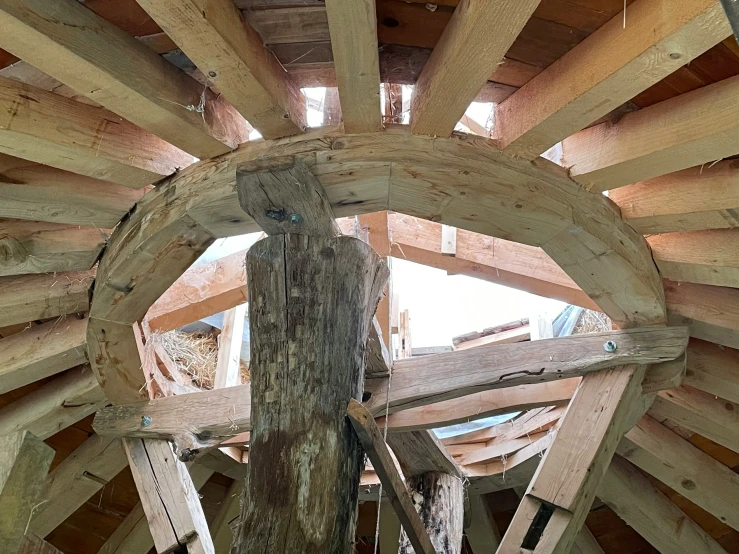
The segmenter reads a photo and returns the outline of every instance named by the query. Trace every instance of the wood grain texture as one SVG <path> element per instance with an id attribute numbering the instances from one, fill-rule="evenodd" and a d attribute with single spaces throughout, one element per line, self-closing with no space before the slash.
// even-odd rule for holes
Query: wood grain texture
<path id="1" fill-rule="evenodd" d="M 0 550 L 12 554 L 19 552 L 27 524 L 40 495 L 45 478 L 54 455 L 54 450 L 29 432 L 20 431 L 0 437 Z"/>
<path id="2" fill-rule="evenodd" d="M 699 340 L 692 339 L 689 344 L 688 360 L 684 384 L 712 395 L 721 397 L 739 404 L 739 350 L 725 347 Z"/>
<path id="3" fill-rule="evenodd" d="M 63 553 L 50 544 L 36 536 L 31 534 L 26 534 L 18 554 L 63 554 Z"/>
<path id="4" fill-rule="evenodd" d="M 189 0 L 185 2 L 166 0 L 142 0 L 140 4 L 187 55 L 224 97 L 268 140 L 301 133 L 305 127 L 305 97 L 272 53 L 264 44 L 260 36 L 229 0 Z"/>
<path id="5" fill-rule="evenodd" d="M 384 487 L 387 496 L 400 521 L 408 540 L 417 554 L 435 554 L 436 550 L 414 505 L 380 432 L 371 415 L 361 404 L 352 399 L 347 410 L 347 416 L 353 428 Z"/>
<path id="6" fill-rule="evenodd" d="M 327 0 L 326 5 L 326 15 L 328 19 L 333 57 L 344 128 L 347 133 L 358 133 L 378 131 L 382 129 L 382 120 L 380 104 L 380 74 L 375 0 Z"/>
<path id="7" fill-rule="evenodd" d="M 107 110 L 90 106 L 16 81 L 0 78 L 0 104 L 4 115 L 0 122 L 0 152 L 101 180 L 110 181 L 134 188 L 141 188 L 193 163 L 195 158 Z"/>
<path id="8" fill-rule="evenodd" d="M 426 430 L 401 433 L 390 433 L 387 437 L 387 443 L 396 456 L 406 479 L 412 476 L 418 476 L 428 472 L 448 474 L 459 478 L 463 477 L 461 471 L 444 446 L 436 437 L 433 431 Z"/>
<path id="9" fill-rule="evenodd" d="M 0 339 L 0 349 L 3 353 L 3 365 L 0 371 L 0 393 L 7 392 L 82 364 L 86 363 L 86 338 L 87 318 L 68 317 L 58 321 L 52 321 L 26 329 L 22 332 Z"/>
<path id="10" fill-rule="evenodd" d="M 113 112 L 197 157 L 206 158 L 227 152 L 248 139 L 248 131 L 242 117 L 226 101 L 168 62 L 145 45 L 78 2 L 70 0 L 49 3 L 41 0 L 3 2 L 0 18 L 4 31 L 0 44 L 3 48 L 11 50 L 24 60 Z M 202 95 L 204 106 L 202 113 L 187 106 L 199 107 Z"/>
<path id="11" fill-rule="evenodd" d="M 469 524 L 465 524 L 464 535 L 471 549 L 473 554 L 484 554 L 496 551 L 500 543 L 500 532 L 493 516 L 493 511 L 489 503 L 484 495 L 476 494 L 468 494 L 469 516 Z"/>
<path id="12" fill-rule="evenodd" d="M 510 1 L 506 0 L 492 4 L 481 0 L 463 0 L 455 10 L 440 39 L 420 74 L 413 93 L 411 108 L 411 131 L 416 134 L 445 137 L 449 136 L 469 105 L 494 71 L 539 3 L 539 0 Z"/>
<path id="13" fill-rule="evenodd" d="M 241 384 L 241 346 L 243 338 L 243 331 L 247 305 L 242 305 L 231 308 L 224 313 L 224 320 L 219 339 L 215 378 L 213 389 L 235 386 Z"/>
<path id="14" fill-rule="evenodd" d="M 664 78 L 726 38 L 729 27 L 721 6 L 712 0 L 639 0 L 628 6 L 629 24 L 624 27 L 622 14 L 617 15 L 520 89 L 496 108 L 495 133 L 503 149 L 508 153 L 532 159 L 560 141 L 581 130 Z"/>

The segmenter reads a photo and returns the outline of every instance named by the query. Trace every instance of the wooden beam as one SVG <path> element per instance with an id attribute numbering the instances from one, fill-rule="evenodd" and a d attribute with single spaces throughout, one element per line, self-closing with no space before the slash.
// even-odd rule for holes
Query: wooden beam
<path id="1" fill-rule="evenodd" d="M 366 235 L 366 240 L 383 260 L 387 262 L 392 253 L 392 246 L 390 223 L 391 214 L 385 211 L 357 216 L 357 222 L 361 233 Z M 392 333 L 391 319 L 393 314 L 398 311 L 398 306 L 393 304 L 392 281 L 390 280 L 378 305 L 375 316 L 380 328 L 382 340 L 388 348 L 392 349 Z M 390 359 L 394 356 L 390 352 Z"/>
<path id="2" fill-rule="evenodd" d="M 23 539 L 23 542 L 20 550 L 18 554 L 63 554 L 63 553 L 45 541 L 31 534 L 27 534 Z"/>
<path id="3" fill-rule="evenodd" d="M 737 89 L 738 78 L 732 77 L 626 115 L 616 124 L 604 123 L 577 133 L 563 142 L 563 164 L 569 168 L 571 176 L 589 190 L 596 192 L 612 189 L 731 156 L 739 152 L 739 140 L 733 140 L 737 121 L 733 115 L 739 96 Z"/>
<path id="4" fill-rule="evenodd" d="M 664 280 L 664 287 L 668 318 L 670 325 L 688 325 L 692 337 L 739 349 L 739 290 L 732 288 L 720 287 Z"/>
<path id="5" fill-rule="evenodd" d="M 337 126 L 341 123 L 342 117 L 339 95 L 337 87 L 326 87 L 323 103 L 323 126 Z"/>
<path id="6" fill-rule="evenodd" d="M 0 219 L 0 247 L 5 253 L 4 262 L 0 270 L 0 276 L 89 270 L 94 266 L 107 242 L 111 231 L 107 229 L 100 229 L 93 227 L 68 226 L 62 224 L 5 219 Z"/>
<path id="7" fill-rule="evenodd" d="M 352 399 L 349 404 L 347 411 L 347 415 L 363 447 L 384 487 L 385 492 L 395 511 L 408 538 L 416 553 L 435 554 L 436 551 L 416 510 L 401 477 L 396 468 L 387 446 L 384 441 L 381 433 L 369 412 L 359 403 Z"/>
<path id="8" fill-rule="evenodd" d="M 575 541 L 571 554 L 605 554 L 598 542 L 590 531 L 586 526 L 583 526 Z"/>
<path id="9" fill-rule="evenodd" d="M 477 392 L 575 377 L 625 364 L 658 363 L 675 359 L 685 351 L 688 340 L 685 328 L 642 328 L 557 338 L 517 344 L 497 344 L 427 357 L 394 361 L 389 412 L 431 404 Z M 387 398 L 382 384 L 369 383 L 365 391 L 373 394 L 366 404 L 374 416 L 385 410 Z M 615 352 L 608 354 L 603 345 L 612 340 L 617 346 Z"/>
<path id="10" fill-rule="evenodd" d="M 195 158 L 107 110 L 85 104 L 12 80 L 0 78 L 0 109 L 9 116 L 0 123 L 0 152 L 87 176 L 117 183 L 133 188 L 141 188 L 193 163 Z"/>
<path id="11" fill-rule="evenodd" d="M 502 148 L 511 154 L 533 159 L 553 145 L 586 127 L 669 75 L 726 38 L 731 31 L 721 7 L 714 0 L 638 0 L 628 7 L 629 24 L 624 26 L 622 13 L 618 14 L 544 71 L 540 73 L 496 108 L 496 134 Z"/>
<path id="12" fill-rule="evenodd" d="M 642 234 L 653 234 L 711 229 L 722 229 L 739 227 L 739 217 L 735 216 L 739 208 L 739 167 L 734 159 L 686 169 L 613 190 L 609 193 L 609 197 L 618 204 L 623 218 L 635 229 Z"/>
<path id="13" fill-rule="evenodd" d="M 739 351 L 699 340 L 691 339 L 688 350 L 686 374 L 683 383 L 691 387 L 712 395 L 721 397 L 739 404 Z"/>
<path id="14" fill-rule="evenodd" d="M 378 501 L 381 502 L 379 518 L 380 518 L 379 527 L 379 554 L 398 554 L 401 525 L 396 513 L 390 502 L 385 497 Z"/>
<path id="15" fill-rule="evenodd" d="M 328 20 L 334 64 L 345 132 L 350 133 L 372 132 L 382 130 L 382 119 L 380 101 L 380 77 L 375 0 L 354 0 L 350 2 L 343 0 L 327 0 L 326 5 L 326 13 Z"/>
<path id="16" fill-rule="evenodd" d="M 0 435 L 28 430 L 41 439 L 45 439 L 88 416 L 105 406 L 107 402 L 92 372 L 85 365 L 68 371 L 28 394 L 0 409 Z"/>
<path id="17" fill-rule="evenodd" d="M 500 544 L 500 532 L 494 519 L 492 510 L 489 503 L 483 495 L 470 493 L 468 496 L 469 508 L 469 517 L 470 523 L 465 527 L 464 532 L 465 536 L 473 554 L 487 554 L 491 552 L 496 552 Z"/>
<path id="18" fill-rule="evenodd" d="M 538 5 L 540 0 L 510 1 L 491 4 L 478 0 L 466 0 L 455 11 L 419 76 L 414 89 L 411 107 L 411 131 L 416 134 L 445 137 L 450 135 L 470 104 L 496 68 Z"/>
<path id="19" fill-rule="evenodd" d="M 218 90 L 267 140 L 301 133 L 305 127 L 305 97 L 253 27 L 246 21 L 231 0 L 189 0 L 185 2 L 173 2 L 169 0 L 142 0 L 140 4 Z"/>
<path id="20" fill-rule="evenodd" d="M 476 448 L 469 452 L 463 454 L 458 458 L 458 462 L 463 465 L 468 465 L 488 462 L 497 458 L 506 457 L 524 448 L 544 436 L 545 432 L 538 432 L 522 437 L 501 441 L 497 441 L 481 448 Z"/>
<path id="21" fill-rule="evenodd" d="M 0 437 L 0 550 L 5 553 L 14 554 L 19 552 L 27 526 L 35 508 L 47 473 L 55 453 L 53 449 L 29 432 L 17 432 Z"/>
<path id="22" fill-rule="evenodd" d="M 739 529 L 739 516 L 735 508 L 735 500 L 739 492 L 739 475 L 695 446 L 649 416 L 644 416 L 624 437 L 619 444 L 617 452 L 623 457 L 644 471 L 650 474 L 695 504 L 735 529 Z"/>
<path id="23" fill-rule="evenodd" d="M 58 274 L 0 277 L 0 326 L 5 326 L 88 311 L 90 306 L 90 290 L 95 274 L 94 270 L 83 272 L 71 272 Z"/>
<path id="24" fill-rule="evenodd" d="M 0 181 L 0 217 L 73 225 L 90 226 L 102 229 L 110 229 L 116 226 L 124 215 L 128 213 L 136 202 L 143 196 L 144 190 L 137 190 L 27 161 L 22 159 L 0 154 L 0 173 L 3 177 Z"/>
<path id="25" fill-rule="evenodd" d="M 86 338 L 87 318 L 79 319 L 74 316 L 57 320 L 53 320 L 41 325 L 30 327 L 19 333 L 0 339 L 0 349 L 3 353 L 3 365 L 0 371 L 0 394 L 7 392 L 82 364 L 86 363 Z"/>
<path id="26" fill-rule="evenodd" d="M 141 503 L 137 503 L 119 526 L 114 531 L 96 554 L 146 554 L 154 547 L 154 543 L 145 512 Z M 189 473 L 196 490 L 200 490 L 212 475 L 213 471 L 199 464 L 192 464 L 189 469 Z"/>
<path id="27" fill-rule="evenodd" d="M 494 344 L 500 345 L 505 344 L 518 343 L 531 340 L 531 327 L 527 324 L 516 328 L 513 328 L 467 340 L 460 342 L 454 346 L 454 351 L 466 350 Z"/>
<path id="28" fill-rule="evenodd" d="M 548 429 L 564 415 L 566 407 L 545 407 L 527 411 L 512 420 L 489 427 L 443 439 L 442 443 L 448 446 L 459 444 L 475 443 L 496 444 Z"/>
<path id="29" fill-rule="evenodd" d="M 217 513 L 210 527 L 215 549 L 215 554 L 229 554 L 233 540 L 233 534 L 230 525 L 240 514 L 240 500 L 243 493 L 243 483 L 239 480 L 234 480 L 228 489 Z"/>
<path id="30" fill-rule="evenodd" d="M 569 552 L 582 526 L 620 439 L 628 427 L 632 413 L 641 395 L 641 383 L 646 366 L 625 366 L 590 374 L 583 379 L 562 420 L 552 443 L 541 462 L 501 543 L 499 554 L 517 552 L 521 548 L 547 553 L 564 553 Z"/>
<path id="31" fill-rule="evenodd" d="M 248 132 L 244 121 L 226 101 L 187 75 L 142 43 L 75 0 L 63 0 L 56 2 L 10 0 L 3 3 L 0 18 L 4 31 L 0 46 L 103 106 L 153 134 L 200 158 L 208 158 L 227 152 L 247 140 Z"/>
<path id="32" fill-rule="evenodd" d="M 432 431 L 428 430 L 422 430 L 403 433 L 392 433 L 387 435 L 387 443 L 396 456 L 406 480 L 410 477 L 432 472 L 448 474 L 461 478 L 462 472 L 445 448 Z"/>
<path id="33" fill-rule="evenodd" d="M 246 315 L 246 303 L 227 310 L 224 314 L 223 326 L 220 332 L 214 385 L 215 389 L 239 385 L 241 381 L 241 348 L 243 336 L 244 322 Z"/>
<path id="34" fill-rule="evenodd" d="M 41 537 L 46 537 L 127 466 L 127 462 L 120 439 L 92 435 L 66 458 L 46 477 L 38 507 L 30 520 L 29 531 Z"/>
<path id="35" fill-rule="evenodd" d="M 604 477 L 597 495 L 622 519 L 660 552 L 693 552 L 703 554 L 725 554 L 725 550 L 707 533 L 676 506 L 645 477 L 631 465 L 619 457 L 615 457 Z"/>
<path id="36" fill-rule="evenodd" d="M 176 459 L 168 442 L 160 440 L 124 439 L 124 446 L 134 479 L 156 548 L 158 552 L 170 552 L 174 550 L 182 550 L 192 554 L 214 554 L 214 548 L 196 488 L 184 464 Z"/>
<path id="37" fill-rule="evenodd" d="M 682 386 L 675 389 L 660 392 L 650 410 L 649 415 L 661 422 L 668 419 L 692 431 L 700 434 L 734 451 L 739 453 L 739 438 L 736 431 L 739 420 L 739 404 L 734 403 L 687 386 Z"/>
<path id="38" fill-rule="evenodd" d="M 668 233 L 650 236 L 647 240 L 650 245 L 655 262 L 663 277 L 675 281 L 739 288 L 739 265 L 734 254 L 739 246 L 739 229 L 722 229 L 687 232 Z"/>

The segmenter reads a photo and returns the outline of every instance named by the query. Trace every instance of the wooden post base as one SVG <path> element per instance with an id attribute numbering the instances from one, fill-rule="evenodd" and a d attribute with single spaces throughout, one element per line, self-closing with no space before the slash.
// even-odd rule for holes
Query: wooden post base
<path id="1" fill-rule="evenodd" d="M 365 347 L 372 317 L 389 274 L 386 266 L 368 245 L 352 237 L 320 237 L 289 235 L 273 235 L 253 245 L 247 256 L 247 279 L 250 300 L 252 424 L 248 475 L 245 488 L 241 525 L 233 550 L 234 554 L 279 553 L 347 554 L 353 551 L 360 474 L 363 468 L 363 451 L 345 416 L 348 399 L 362 400 Z"/>

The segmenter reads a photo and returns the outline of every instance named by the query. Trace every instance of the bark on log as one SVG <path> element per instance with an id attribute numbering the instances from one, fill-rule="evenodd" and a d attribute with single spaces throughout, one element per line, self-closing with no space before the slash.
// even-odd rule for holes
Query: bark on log
<path id="1" fill-rule="evenodd" d="M 429 472 L 410 477 L 405 481 L 414 503 L 435 548 L 439 554 L 460 554 L 462 546 L 464 510 L 464 489 L 462 480 L 458 477 L 443 473 L 433 472 Z M 399 554 L 416 554 L 404 530 L 401 534 Z"/>
<path id="2" fill-rule="evenodd" d="M 365 348 L 370 322 L 390 271 L 368 245 L 352 237 L 313 237 L 302 235 L 274 235 L 255 244 L 247 255 L 247 279 L 250 300 L 252 424 L 249 467 L 244 496 L 242 523 L 232 552 L 236 554 L 275 553 L 347 554 L 353 551 L 359 481 L 363 465 L 363 451 L 345 416 L 348 399 L 362 400 Z"/>

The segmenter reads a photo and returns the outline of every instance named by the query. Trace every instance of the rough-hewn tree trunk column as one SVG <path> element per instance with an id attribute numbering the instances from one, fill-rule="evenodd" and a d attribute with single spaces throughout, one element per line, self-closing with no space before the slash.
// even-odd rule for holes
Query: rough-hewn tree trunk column
<path id="1" fill-rule="evenodd" d="M 352 237 L 320 237 L 288 234 L 271 236 L 254 245 L 247 255 L 247 276 L 251 333 L 252 424 L 249 465 L 241 527 L 233 550 L 235 554 L 274 553 L 349 553 L 353 551 L 359 482 L 363 464 L 363 451 L 344 415 L 349 398 L 361 399 L 363 388 L 364 354 L 371 319 L 388 276 L 387 267 L 368 245 Z"/>
<path id="2" fill-rule="evenodd" d="M 436 550 L 440 554 L 457 554 L 461 552 L 463 529 L 463 516 L 464 492 L 463 481 L 458 476 L 437 472 L 428 472 L 407 478 L 406 484 L 418 512 Z M 404 530 L 401 534 L 399 554 L 416 554 Z"/>

